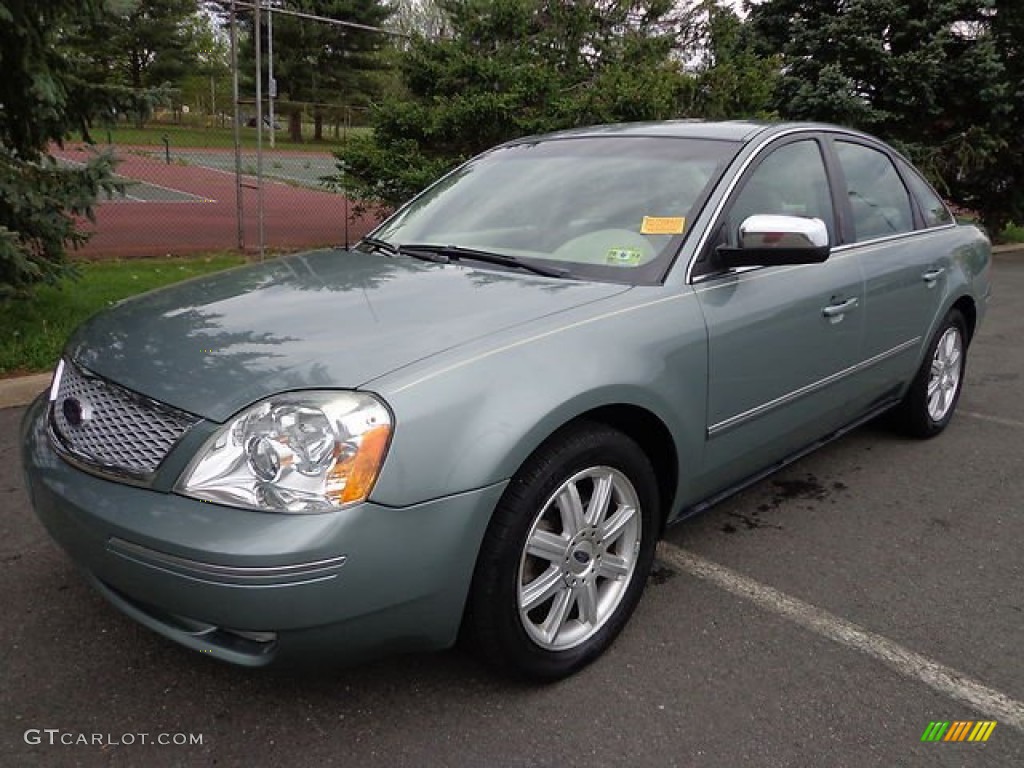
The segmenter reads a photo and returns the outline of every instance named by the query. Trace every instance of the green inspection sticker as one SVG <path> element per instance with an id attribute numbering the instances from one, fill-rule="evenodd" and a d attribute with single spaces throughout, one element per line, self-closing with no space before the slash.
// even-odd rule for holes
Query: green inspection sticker
<path id="1" fill-rule="evenodd" d="M 606 264 L 614 266 L 626 266 L 630 267 L 638 265 L 642 257 L 642 253 L 639 249 L 623 248 L 612 248 L 607 251 Z"/>

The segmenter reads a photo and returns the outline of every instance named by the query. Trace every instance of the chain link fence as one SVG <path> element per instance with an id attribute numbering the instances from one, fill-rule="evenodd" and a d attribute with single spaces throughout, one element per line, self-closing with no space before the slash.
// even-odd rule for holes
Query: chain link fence
<path id="1" fill-rule="evenodd" d="M 70 144 L 55 152 L 61 163 L 80 163 L 95 149 L 111 149 L 119 160 L 117 168 L 123 192 L 100 200 L 95 221 L 86 227 L 93 235 L 79 255 L 89 258 L 154 256 L 233 250 L 258 254 L 354 243 L 376 223 L 368 215 L 354 216 L 335 154 L 355 135 L 368 131 L 368 107 L 324 100 L 293 100 L 288 92 L 277 93 L 266 39 L 271 17 L 289 13 L 289 23 L 338 29 L 339 22 L 289 12 L 282 7 L 261 7 L 261 34 L 253 34 L 256 5 L 239 3 L 232 25 L 232 76 L 209 77 L 209 89 L 192 89 L 188 98 L 178 97 L 173 108 L 158 110 L 142 124 L 132 117 L 93 136 L 96 145 Z"/>

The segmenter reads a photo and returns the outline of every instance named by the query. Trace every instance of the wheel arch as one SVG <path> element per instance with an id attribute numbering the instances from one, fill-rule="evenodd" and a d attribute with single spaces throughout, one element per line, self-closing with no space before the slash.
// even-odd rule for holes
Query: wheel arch
<path id="1" fill-rule="evenodd" d="M 677 447 L 670 431 L 663 421 L 652 412 L 639 406 L 620 403 L 595 408 L 582 414 L 572 421 L 569 425 L 582 421 L 602 423 L 625 434 L 636 442 L 651 463 L 657 479 L 660 505 L 659 514 L 662 527 L 673 508 L 679 480 L 679 464 Z"/>
<path id="2" fill-rule="evenodd" d="M 954 301 L 950 308 L 958 310 L 964 318 L 966 324 L 967 337 L 966 341 L 969 344 L 973 338 L 977 325 L 977 308 L 973 298 L 968 295 L 963 295 Z"/>
<path id="3" fill-rule="evenodd" d="M 970 344 L 978 324 L 978 310 L 973 295 L 962 293 L 953 297 L 948 297 L 943 303 L 941 311 L 936 313 L 919 348 L 916 371 L 923 364 L 927 354 L 929 345 L 944 321 L 951 311 L 956 310 L 960 312 L 966 325 L 966 346 Z M 909 386 L 910 379 L 905 384 Z"/>
<path id="4" fill-rule="evenodd" d="M 537 441 L 515 472 L 524 482 L 508 485 L 488 525 L 476 559 L 459 630 L 459 642 L 476 650 L 483 660 L 504 673 L 547 681 L 559 679 L 594 661 L 612 642 L 635 608 L 650 569 L 668 508 L 660 496 L 675 497 L 673 476 L 676 451 L 668 426 L 654 412 L 638 405 L 612 402 L 576 412 Z M 643 534 L 629 550 L 636 553 L 635 571 L 593 634 L 566 648 L 534 647 L 530 635 L 520 597 L 512 604 L 514 589 L 522 589 L 522 562 L 536 514 L 547 508 L 543 500 L 570 476 L 563 474 L 581 454 L 569 451 L 589 450 L 598 445 L 616 445 L 621 453 L 627 446 L 624 437 L 636 445 L 630 448 L 628 464 L 641 475 L 629 479 L 635 484 L 639 478 L 650 493 L 653 480 L 659 496 L 659 506 L 649 505 L 642 513 L 655 531 L 654 535 Z M 654 473 L 653 479 L 637 463 L 637 449 L 649 459 Z M 538 626 L 547 623 L 547 616 L 532 620 Z M 575 579 L 561 589 L 576 589 Z M 499 608 L 513 604 L 514 611 Z M 565 569 L 558 580 L 571 574 Z M 609 443 L 615 435 L 623 436 Z"/>
<path id="5" fill-rule="evenodd" d="M 597 423 L 614 429 L 628 436 L 641 448 L 653 467 L 657 481 L 659 494 L 659 518 L 663 528 L 674 505 L 678 491 L 680 477 L 679 450 L 669 428 L 661 418 L 649 409 L 635 404 L 620 402 L 596 406 L 580 412 L 565 421 L 540 440 L 522 463 L 526 463 L 532 455 L 557 436 L 586 423 Z"/>

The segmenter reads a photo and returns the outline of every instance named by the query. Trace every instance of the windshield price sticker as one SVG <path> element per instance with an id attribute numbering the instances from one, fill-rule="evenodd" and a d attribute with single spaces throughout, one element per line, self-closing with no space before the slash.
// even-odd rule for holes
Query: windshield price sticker
<path id="1" fill-rule="evenodd" d="M 650 235 L 668 235 L 683 234 L 685 223 L 685 217 L 658 217 L 644 216 L 640 230 L 641 234 Z"/>

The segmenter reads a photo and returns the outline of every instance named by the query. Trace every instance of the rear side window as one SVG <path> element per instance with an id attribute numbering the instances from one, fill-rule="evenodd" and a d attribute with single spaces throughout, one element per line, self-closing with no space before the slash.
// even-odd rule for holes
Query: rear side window
<path id="1" fill-rule="evenodd" d="M 852 210 L 855 236 L 857 242 L 909 232 L 914 229 L 912 209 L 908 192 L 888 155 L 880 151 L 863 145 L 837 141 L 835 145 L 838 158 L 846 178 L 848 199 Z"/>
<path id="2" fill-rule="evenodd" d="M 929 228 L 946 225 L 953 223 L 953 218 L 947 207 L 926 181 L 914 170 L 905 163 L 901 163 L 901 169 L 912 194 L 916 200 L 923 214 L 925 226 Z"/>

